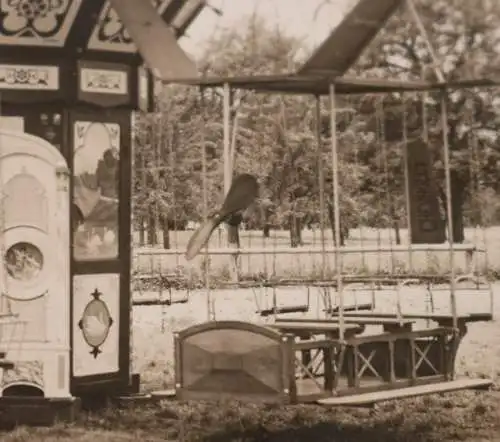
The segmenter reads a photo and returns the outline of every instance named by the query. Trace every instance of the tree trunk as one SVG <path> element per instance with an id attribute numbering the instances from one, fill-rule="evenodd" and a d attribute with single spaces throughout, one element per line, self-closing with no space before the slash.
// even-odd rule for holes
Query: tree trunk
<path id="1" fill-rule="evenodd" d="M 239 248 L 240 246 L 239 227 L 243 219 L 241 214 L 236 214 L 231 216 L 227 222 L 228 226 L 228 242 L 230 247 L 235 247 Z"/>
<path id="2" fill-rule="evenodd" d="M 237 226 L 229 226 L 228 231 L 228 241 L 231 247 L 235 247 L 239 248 L 240 244 L 239 229 Z"/>
<path id="3" fill-rule="evenodd" d="M 453 231 L 453 242 L 458 243 L 463 243 L 465 239 L 464 230 L 465 230 L 464 215 L 463 211 L 464 199 L 464 194 L 463 189 L 453 194 L 452 199 L 452 209 Z"/>
<path id="4" fill-rule="evenodd" d="M 146 235 L 144 219 L 141 215 L 139 222 L 139 243 L 140 247 L 144 247 L 146 243 Z"/>
<path id="5" fill-rule="evenodd" d="M 162 228 L 163 244 L 163 248 L 166 249 L 170 249 L 170 232 L 168 219 L 162 219 Z"/>
<path id="6" fill-rule="evenodd" d="M 453 226 L 453 243 L 463 243 L 465 239 L 464 231 L 465 227 L 463 208 L 466 194 L 466 185 L 463 180 L 459 178 L 455 172 L 451 170 L 451 181 L 452 195 L 451 206 Z M 447 224 L 447 204 L 445 191 L 443 189 L 441 193 L 445 216 L 445 221 Z"/>
<path id="7" fill-rule="evenodd" d="M 271 225 L 270 224 L 266 222 L 263 227 L 263 237 L 266 238 L 270 238 Z"/>
<path id="8" fill-rule="evenodd" d="M 328 200 L 327 205 L 328 217 L 332 234 L 333 242 L 334 246 L 337 246 L 336 242 L 335 225 L 335 218 L 333 204 L 329 201 Z M 345 231 L 349 232 L 348 231 L 348 228 L 343 228 L 342 222 L 340 222 L 340 246 L 344 246 L 345 244 L 345 240 L 348 235 L 348 232 L 346 235 Z"/>
<path id="9" fill-rule="evenodd" d="M 231 248 L 240 248 L 239 226 L 243 219 L 241 214 L 234 214 L 226 222 L 228 227 L 227 231 L 228 247 Z M 231 266 L 230 269 L 231 279 L 234 283 L 238 281 L 241 273 L 240 265 L 241 261 L 238 255 L 233 255 L 229 257 Z"/>
<path id="10" fill-rule="evenodd" d="M 401 244 L 401 236 L 400 232 L 399 223 L 395 218 L 393 221 L 393 228 L 395 235 L 396 240 L 396 244 L 399 245 Z"/>
<path id="11" fill-rule="evenodd" d="M 270 216 L 270 210 L 267 208 L 263 208 L 261 214 L 263 225 L 262 233 L 264 238 L 270 238 L 271 227 L 271 223 L 269 222 Z"/>
<path id="12" fill-rule="evenodd" d="M 157 245 L 157 237 L 156 233 L 157 231 L 156 218 L 154 215 L 153 209 L 152 211 L 151 208 L 148 212 L 147 228 L 148 238 L 148 245 L 153 246 Z"/>
<path id="13" fill-rule="evenodd" d="M 291 247 L 293 248 L 297 247 L 302 244 L 302 240 L 301 236 L 302 230 L 301 220 L 293 214 L 289 216 L 289 223 L 290 237 Z"/>

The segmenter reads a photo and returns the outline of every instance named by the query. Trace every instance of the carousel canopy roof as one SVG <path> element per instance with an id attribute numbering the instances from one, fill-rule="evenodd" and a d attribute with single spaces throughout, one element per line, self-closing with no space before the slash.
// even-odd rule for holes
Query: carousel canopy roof
<path id="1" fill-rule="evenodd" d="M 138 47 L 147 59 L 151 54 L 144 45 L 145 38 L 141 33 L 146 34 L 149 39 L 149 46 L 159 46 L 164 49 L 166 45 L 171 45 L 168 39 L 162 38 L 160 46 L 153 38 L 158 35 L 156 29 L 161 25 L 164 31 L 171 34 L 170 40 L 174 41 L 185 33 L 192 22 L 204 8 L 205 0 L 138 0 L 134 1 L 124 0 L 114 1 L 102 0 L 29 1 L 2 1 L 0 7 L 0 46 L 4 55 L 9 58 L 9 48 L 13 54 L 28 52 L 35 58 L 61 54 L 98 55 L 104 52 L 107 59 L 120 58 L 124 61 L 138 58 Z M 144 29 L 137 30 L 137 26 L 124 26 L 124 18 L 128 19 L 134 14 L 138 20 L 151 18 L 151 10 L 155 11 L 155 18 L 144 24 Z M 41 50 L 34 54 L 33 47 Z M 119 5 L 119 11 L 112 6 Z M 145 28 L 152 28 L 154 32 L 149 29 L 147 33 Z"/>
<path id="2" fill-rule="evenodd" d="M 406 0 L 357 0 L 356 4 L 341 22 L 303 65 L 295 72 L 280 75 L 217 77 L 180 76 L 177 80 L 170 80 L 160 75 L 166 82 L 203 87 L 220 87 L 226 84 L 235 89 L 246 89 L 263 92 L 322 95 L 329 94 L 331 84 L 335 85 L 335 94 L 356 94 L 419 91 L 435 89 L 498 86 L 500 79 L 481 79 L 450 83 L 380 79 L 348 78 L 345 74 L 358 59 L 361 54 L 388 20 Z"/>

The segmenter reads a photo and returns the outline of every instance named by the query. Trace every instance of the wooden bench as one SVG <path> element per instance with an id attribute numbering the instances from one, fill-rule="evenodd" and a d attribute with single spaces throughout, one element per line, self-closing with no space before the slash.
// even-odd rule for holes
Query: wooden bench
<path id="1" fill-rule="evenodd" d="M 421 314 L 419 313 L 415 314 L 409 313 L 402 316 L 406 319 L 428 319 L 437 322 L 445 322 L 453 319 L 453 315 L 439 314 Z M 345 312 L 344 317 L 350 317 L 377 318 L 396 319 L 397 315 L 393 313 L 365 312 Z M 457 319 L 466 322 L 480 322 L 492 320 L 492 315 L 489 313 L 472 313 L 470 314 L 462 314 L 457 316 Z"/>
<path id="2" fill-rule="evenodd" d="M 288 321 L 278 321 L 274 324 L 270 324 L 267 326 L 276 329 L 283 333 L 287 333 L 292 334 L 302 339 L 309 339 L 317 335 L 324 335 L 332 339 L 338 339 L 340 331 L 340 327 L 339 324 L 331 322 L 320 322 L 308 319 L 310 320 L 300 322 Z M 364 326 L 356 324 L 349 324 L 344 327 L 344 334 L 345 338 L 352 337 L 364 331 Z"/>
<path id="3" fill-rule="evenodd" d="M 344 323 L 349 325 L 353 324 L 365 326 L 368 325 L 382 325 L 385 332 L 407 331 L 411 331 L 413 325 L 416 321 L 406 318 L 399 319 L 397 318 L 393 318 L 350 316 L 344 318 Z M 303 323 L 310 322 L 310 319 L 298 318 L 283 319 L 277 318 L 276 320 L 276 324 L 281 324 L 285 322 L 290 323 Z M 323 324 L 338 324 L 340 320 L 339 316 L 326 319 L 320 319 L 316 322 Z"/>
<path id="4" fill-rule="evenodd" d="M 457 315 L 457 325 L 461 335 L 464 336 L 467 332 L 467 324 L 471 322 L 486 322 L 492 320 L 492 314 L 486 313 L 473 313 L 471 314 Z M 425 320 L 429 320 L 437 323 L 441 327 L 453 327 L 453 315 L 435 314 L 403 314 L 404 319 L 412 320 L 416 320 L 420 319 Z M 397 315 L 393 314 L 376 313 L 372 312 L 368 313 L 364 312 L 346 312 L 343 317 L 350 318 L 371 318 L 376 317 L 376 318 L 397 320 Z"/>

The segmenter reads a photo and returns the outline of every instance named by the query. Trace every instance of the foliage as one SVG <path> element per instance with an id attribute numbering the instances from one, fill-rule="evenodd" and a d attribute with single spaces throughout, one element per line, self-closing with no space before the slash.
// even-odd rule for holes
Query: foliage
<path id="1" fill-rule="evenodd" d="M 320 218 L 320 207 L 332 209 L 333 193 L 332 159 L 329 120 L 326 103 L 320 102 L 320 122 L 321 144 L 317 142 L 315 98 L 284 95 L 258 94 L 248 91 L 235 91 L 230 111 L 234 152 L 234 173 L 248 172 L 257 175 L 261 188 L 260 200 L 246 215 L 245 223 L 252 228 L 291 228 L 300 244 L 300 231 L 305 225 L 332 224 L 327 214 Z M 339 98 L 339 107 L 352 110 L 337 112 L 337 130 L 339 157 L 340 207 L 342 221 L 346 226 L 403 227 L 406 223 L 406 212 L 403 159 L 404 127 L 408 138 L 421 137 L 427 139 L 435 160 L 434 165 L 444 212 L 446 208 L 441 113 L 443 102 L 438 91 L 425 94 L 389 94 L 383 97 L 370 95 Z M 141 116 L 137 124 L 135 195 L 135 213 L 139 219 L 155 213 L 177 225 L 200 219 L 220 203 L 223 191 L 223 99 L 221 90 L 198 90 L 169 86 L 157 94 L 158 110 L 154 115 Z M 499 183 L 497 171 L 500 158 L 498 95 L 496 90 L 467 89 L 450 92 L 446 101 L 453 195 L 452 211 L 457 231 L 463 231 L 463 226 L 481 221 L 498 222 L 497 213 L 490 208 L 486 215 L 485 196 L 489 202 L 498 200 Z M 416 4 L 431 43 L 435 48 L 446 79 L 450 81 L 497 75 L 500 68 L 500 35 L 496 28 L 500 15 L 500 4 L 488 0 L 468 1 L 418 0 Z M 303 60 L 304 48 L 300 41 L 270 26 L 263 18 L 250 16 L 246 29 L 227 29 L 211 41 L 199 64 L 203 73 L 217 76 L 275 74 L 293 71 Z M 434 78 L 434 63 L 424 38 L 405 9 L 391 18 L 349 73 L 356 76 L 405 79 Z M 323 198 L 320 191 L 321 174 L 324 178 Z"/>

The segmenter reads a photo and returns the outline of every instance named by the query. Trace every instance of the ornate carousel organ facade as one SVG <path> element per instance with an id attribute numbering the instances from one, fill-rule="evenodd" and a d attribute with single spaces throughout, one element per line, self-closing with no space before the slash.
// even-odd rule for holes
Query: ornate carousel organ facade
<path id="1" fill-rule="evenodd" d="M 130 347 L 131 307 L 130 282 L 131 248 L 130 240 L 131 201 L 131 113 L 136 110 L 149 111 L 151 106 L 153 78 L 147 69 L 134 41 L 110 2 L 102 0 L 18 0 L 0 2 L 0 116 L 1 252 L 4 257 L 0 281 L 0 347 L 4 369 L 0 378 L 0 400 L 13 396 L 68 398 L 90 393 L 107 394 L 127 391 L 131 386 Z M 154 0 L 156 26 L 174 33 L 173 46 L 204 7 L 204 1 Z M 150 13 L 151 3 L 127 0 L 140 17 L 142 9 Z M 135 37 L 143 38 L 141 28 L 132 30 Z"/>

